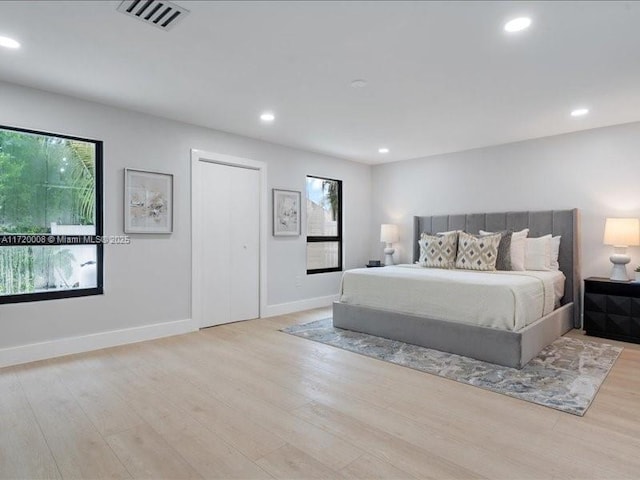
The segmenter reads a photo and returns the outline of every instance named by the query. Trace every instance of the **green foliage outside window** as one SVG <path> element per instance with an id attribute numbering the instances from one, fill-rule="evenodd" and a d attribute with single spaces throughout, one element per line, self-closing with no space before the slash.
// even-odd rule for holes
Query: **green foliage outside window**
<path id="1" fill-rule="evenodd" d="M 95 146 L 90 143 L 0 129 L 0 233 L 49 233 L 51 223 L 89 225 L 94 224 L 95 206 Z"/>
<path id="2" fill-rule="evenodd" d="M 95 176 L 96 155 L 94 143 L 68 139 L 48 135 L 0 129 L 0 234 L 46 234 L 51 232 L 51 224 L 70 225 L 95 225 Z M 71 288 L 65 284 L 71 273 L 75 259 L 70 249 L 63 246 L 0 246 L 0 295 L 7 295 L 51 288 Z"/>

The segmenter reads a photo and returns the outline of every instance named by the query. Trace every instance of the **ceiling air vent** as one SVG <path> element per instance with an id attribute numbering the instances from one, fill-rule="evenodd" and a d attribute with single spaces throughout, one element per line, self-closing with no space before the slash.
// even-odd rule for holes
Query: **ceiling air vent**
<path id="1" fill-rule="evenodd" d="M 119 11 L 163 30 L 169 30 L 182 20 L 189 12 L 189 11 L 173 3 L 163 0 L 124 0 L 117 9 Z"/>

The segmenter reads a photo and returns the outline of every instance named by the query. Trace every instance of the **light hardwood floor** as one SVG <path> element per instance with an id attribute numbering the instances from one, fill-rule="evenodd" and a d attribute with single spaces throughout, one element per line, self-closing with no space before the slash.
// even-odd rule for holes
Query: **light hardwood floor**
<path id="1" fill-rule="evenodd" d="M 330 316 L 330 309 L 318 309 L 297 314 L 220 326 L 186 335 L 67 357 L 0 370 L 0 478 L 373 478 L 640 479 L 640 348 L 628 344 L 586 415 L 581 418 L 281 333 L 280 327 Z"/>

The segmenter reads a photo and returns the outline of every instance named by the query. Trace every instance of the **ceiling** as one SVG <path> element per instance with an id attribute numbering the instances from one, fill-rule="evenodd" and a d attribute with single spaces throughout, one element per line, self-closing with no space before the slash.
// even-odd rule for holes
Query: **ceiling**
<path id="1" fill-rule="evenodd" d="M 380 2 L 266 2 L 174 1 L 192 12 L 171 30 L 166 32 L 116 11 L 120 1 L 0 1 L 0 35 L 11 36 L 23 44 L 19 50 L 0 49 L 0 79 L 334 156 L 369 163 L 389 162 L 640 120 L 640 2 Z M 502 27 L 507 20 L 523 15 L 532 17 L 532 27 L 517 34 L 507 34 Z M 277 120 L 269 125 L 259 122 L 259 114 L 267 109 L 274 112 Z M 570 117 L 570 110 L 584 106 L 591 110 L 587 117 Z M 366 79 L 364 89 L 349 86 L 354 79 Z M 391 149 L 387 155 L 377 153 L 381 146 Z"/>

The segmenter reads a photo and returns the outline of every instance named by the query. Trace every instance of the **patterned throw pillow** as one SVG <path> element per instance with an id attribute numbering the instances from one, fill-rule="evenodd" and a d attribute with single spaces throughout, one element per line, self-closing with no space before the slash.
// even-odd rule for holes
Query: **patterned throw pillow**
<path id="1" fill-rule="evenodd" d="M 422 232 L 419 242 L 420 250 L 420 255 L 419 262 L 421 266 L 433 268 L 443 268 L 450 269 L 455 267 L 456 253 L 458 242 L 458 231 L 440 235 L 430 235 Z"/>
<path id="2" fill-rule="evenodd" d="M 492 235 L 499 232 L 502 236 L 498 248 L 495 270 L 506 271 L 512 271 L 511 252 L 511 245 L 513 232 L 509 231 L 491 232 L 480 230 L 479 233 L 481 237 Z"/>
<path id="3" fill-rule="evenodd" d="M 498 248 L 502 235 L 499 233 L 492 235 L 478 237 L 461 231 L 459 236 L 457 256 L 456 258 L 455 267 L 459 269 L 463 269 L 483 271 L 491 271 L 495 270 Z"/>

